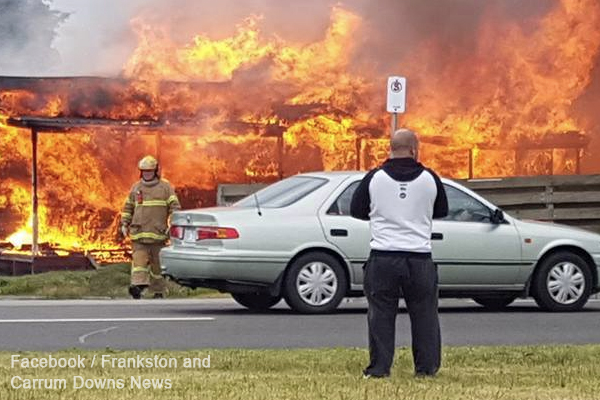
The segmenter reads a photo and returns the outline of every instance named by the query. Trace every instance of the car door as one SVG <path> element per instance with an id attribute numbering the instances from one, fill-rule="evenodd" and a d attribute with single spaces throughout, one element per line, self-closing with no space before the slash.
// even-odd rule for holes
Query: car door
<path id="1" fill-rule="evenodd" d="M 522 265 L 520 237 L 513 223 L 506 221 L 500 224 L 492 224 L 491 219 L 492 210 L 466 192 L 447 184 L 445 186 L 449 204 L 449 214 L 446 218 L 433 221 L 432 240 L 432 248 L 433 256 L 439 268 L 439 283 L 445 289 L 469 289 L 493 287 L 512 289 L 517 283 L 520 270 Z M 320 218 L 327 240 L 337 246 L 352 263 L 354 283 L 362 283 L 362 266 L 369 254 L 370 231 L 368 222 L 355 219 L 350 216 L 350 204 L 352 196 L 360 181 L 352 181 L 337 190 L 332 197 L 336 199 L 320 210 Z"/>
<path id="2" fill-rule="evenodd" d="M 513 223 L 506 221 L 499 223 L 491 223 L 492 210 L 473 196 L 457 187 L 445 184 L 449 207 L 449 213 L 446 218 L 439 220 L 434 220 L 432 238 L 433 256 L 439 268 L 439 277 L 440 285 L 449 289 L 457 287 L 473 288 L 477 287 L 500 286 L 508 288 L 516 284 L 522 263 L 521 258 L 521 241 L 517 230 Z"/>
<path id="3" fill-rule="evenodd" d="M 333 201 L 326 202 L 324 206 L 319 212 L 319 216 L 327 241 L 335 245 L 346 257 L 350 261 L 353 271 L 352 275 L 354 278 L 352 283 L 362 283 L 362 266 L 367 259 L 370 249 L 370 233 L 368 221 L 363 221 L 350 217 L 350 204 L 353 195 L 361 180 L 351 180 L 343 185 L 332 194 Z"/>

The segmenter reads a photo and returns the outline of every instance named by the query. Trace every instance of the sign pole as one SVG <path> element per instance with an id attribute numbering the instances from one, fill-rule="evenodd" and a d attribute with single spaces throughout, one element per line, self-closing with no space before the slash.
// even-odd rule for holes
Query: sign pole
<path id="1" fill-rule="evenodd" d="M 391 126 L 391 136 L 393 137 L 394 134 L 398 128 L 398 113 L 392 113 Z"/>
<path id="2" fill-rule="evenodd" d="M 37 128 L 31 128 L 32 156 L 32 246 L 31 250 L 32 256 L 32 275 L 34 272 L 35 258 L 39 252 L 39 226 L 38 203 L 38 132 Z"/>

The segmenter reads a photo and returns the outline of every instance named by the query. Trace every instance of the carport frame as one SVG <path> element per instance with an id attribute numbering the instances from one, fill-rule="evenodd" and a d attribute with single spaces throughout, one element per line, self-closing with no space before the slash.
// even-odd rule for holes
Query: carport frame
<path id="1" fill-rule="evenodd" d="M 76 118 L 46 118 L 31 116 L 9 117 L 6 125 L 17 128 L 25 128 L 30 129 L 31 135 L 32 157 L 32 161 L 31 165 L 32 169 L 32 196 L 31 200 L 32 206 L 32 240 L 31 255 L 32 259 L 39 255 L 39 237 L 38 184 L 38 144 L 39 134 L 44 133 L 84 133 L 91 128 L 96 127 L 108 128 L 122 130 L 141 129 L 150 130 L 164 127 L 163 123 L 159 121 L 147 120 L 126 120 L 104 119 Z M 157 149 L 160 149 L 160 143 L 162 136 L 162 132 L 155 132 L 157 144 Z M 31 273 L 34 273 L 33 263 Z"/>
<path id="2" fill-rule="evenodd" d="M 7 126 L 30 129 L 32 150 L 32 187 L 32 240 L 31 257 L 39 256 L 39 223 L 38 200 L 38 141 L 40 133 L 89 133 L 89 129 L 96 127 L 117 130 L 133 130 L 142 129 L 146 131 L 141 135 L 154 135 L 156 142 L 156 153 L 159 163 L 161 158 L 161 145 L 164 132 L 174 126 L 159 120 L 137 120 L 86 118 L 45 117 L 27 116 L 8 117 Z M 283 178 L 282 162 L 285 155 L 283 140 L 283 128 L 267 124 L 265 137 L 272 137 L 277 140 L 278 172 L 279 179 Z M 194 136 L 197 125 L 187 126 L 188 132 L 177 131 L 173 136 Z M 185 127 L 185 123 L 177 127 Z"/>

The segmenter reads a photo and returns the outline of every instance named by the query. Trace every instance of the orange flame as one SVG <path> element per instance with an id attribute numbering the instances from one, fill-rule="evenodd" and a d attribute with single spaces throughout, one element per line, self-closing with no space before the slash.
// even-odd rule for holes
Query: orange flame
<path id="1" fill-rule="evenodd" d="M 450 145 L 457 150 L 482 147 L 516 148 L 523 138 L 540 139 L 551 133 L 560 135 L 582 130 L 573 116 L 572 105 L 590 83 L 591 72 L 598 58 L 600 47 L 600 3 L 594 0 L 562 0 L 560 4 L 537 23 L 538 29 L 530 32 L 514 23 L 494 24 L 495 15 L 491 12 L 482 26 L 476 50 L 470 57 L 444 66 L 440 73 L 432 70 L 440 67 L 423 61 L 437 58 L 444 59 L 443 52 L 447 50 L 434 45 L 423 47 L 421 53 L 415 57 L 416 63 L 409 67 L 410 75 L 415 75 L 418 92 L 411 108 L 418 111 L 406 115 L 405 123 L 426 136 L 442 136 L 450 139 Z M 476 157 L 479 166 L 475 175 L 486 176 L 514 175 L 516 166 L 514 162 L 502 166 L 484 160 L 489 157 L 502 163 L 505 157 L 499 154 L 495 157 L 479 152 Z M 443 169 L 444 158 L 428 159 L 433 166 Z M 465 175 L 458 171 L 452 175 Z"/>
<path id="2" fill-rule="evenodd" d="M 8 177 L 0 188 L 0 217 L 6 220 L 3 235 L 18 245 L 30 242 L 29 166 L 31 155 L 28 132 L 6 126 L 6 115 L 24 115 L 151 120 L 163 124 L 163 129 L 127 131 L 105 127 L 66 134 L 41 134 L 39 148 L 41 241 L 56 243 L 65 248 L 96 249 L 114 245 L 119 208 L 133 181 L 137 180 L 136 161 L 146 153 L 160 155 L 163 174 L 177 187 L 185 207 L 212 204 L 217 183 L 271 182 L 280 176 L 311 170 L 367 169 L 388 157 L 388 121 L 383 102 L 385 77 L 378 73 L 375 63 L 355 63 L 366 24 L 362 16 L 338 6 L 332 9 L 330 24 L 321 40 L 311 43 L 290 43 L 278 37 L 266 37 L 261 31 L 261 16 L 251 16 L 242 22 L 231 37 L 216 40 L 201 33 L 182 46 L 169 37 L 166 27 L 149 25 L 139 18 L 131 21 L 139 43 L 123 70 L 124 80 L 74 80 L 38 91 L 23 89 L 0 90 L 0 173 Z M 592 70 L 600 55 L 600 4 L 595 0 L 561 0 L 555 8 L 526 28 L 498 17 L 492 7 L 482 22 L 473 53 L 458 58 L 451 49 L 441 47 L 434 36 L 396 66 L 409 79 L 408 111 L 400 122 L 422 134 L 422 161 L 448 177 L 505 176 L 520 174 L 575 173 L 589 134 L 573 112 L 573 105 L 590 84 Z"/>

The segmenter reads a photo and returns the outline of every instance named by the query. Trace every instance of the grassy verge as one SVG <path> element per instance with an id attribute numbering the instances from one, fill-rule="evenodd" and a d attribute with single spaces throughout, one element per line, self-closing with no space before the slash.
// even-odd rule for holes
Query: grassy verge
<path id="1" fill-rule="evenodd" d="M 391 379 L 384 380 L 364 380 L 359 373 L 367 360 L 367 351 L 360 349 L 269 350 L 207 350 L 182 352 L 160 351 L 123 352 L 107 350 L 91 352 L 76 350 L 52 354 L 56 357 L 86 356 L 88 364 L 95 354 L 99 361 L 102 354 L 118 357 L 175 357 L 178 361 L 177 367 L 163 368 L 120 369 L 109 366 L 102 369 L 98 363 L 94 368 L 42 370 L 11 368 L 10 353 L 0 353 L 0 391 L 3 399 L 113 399 L 242 399 L 246 400 L 263 399 L 379 399 L 476 400 L 511 399 L 583 400 L 600 399 L 600 364 L 598 360 L 600 345 L 593 346 L 444 348 L 443 368 L 435 379 L 413 379 L 411 355 L 408 349 L 399 349 Z M 14 376 L 25 378 L 65 378 L 67 383 L 66 389 L 58 390 L 43 389 L 31 390 L 12 388 L 11 381 Z M 74 376 L 81 376 L 85 379 L 111 378 L 124 380 L 124 389 L 74 389 Z M 171 389 L 139 389 L 130 382 L 132 376 L 136 379 L 171 379 Z M 186 357 L 205 358 L 210 355 L 210 368 L 187 369 L 182 366 Z M 48 356 L 46 353 L 20 353 L 22 357 Z"/>
<path id="2" fill-rule="evenodd" d="M 85 297 L 98 297 L 121 298 L 129 297 L 127 290 L 130 277 L 129 264 L 116 264 L 103 267 L 96 271 L 64 271 L 14 277 L 0 277 L 0 295 L 25 296 L 33 296 L 51 299 L 75 299 Z M 194 290 L 182 287 L 172 282 L 168 282 L 168 297 L 176 298 L 199 297 L 217 297 L 222 296 L 219 292 L 206 289 L 198 289 Z"/>

